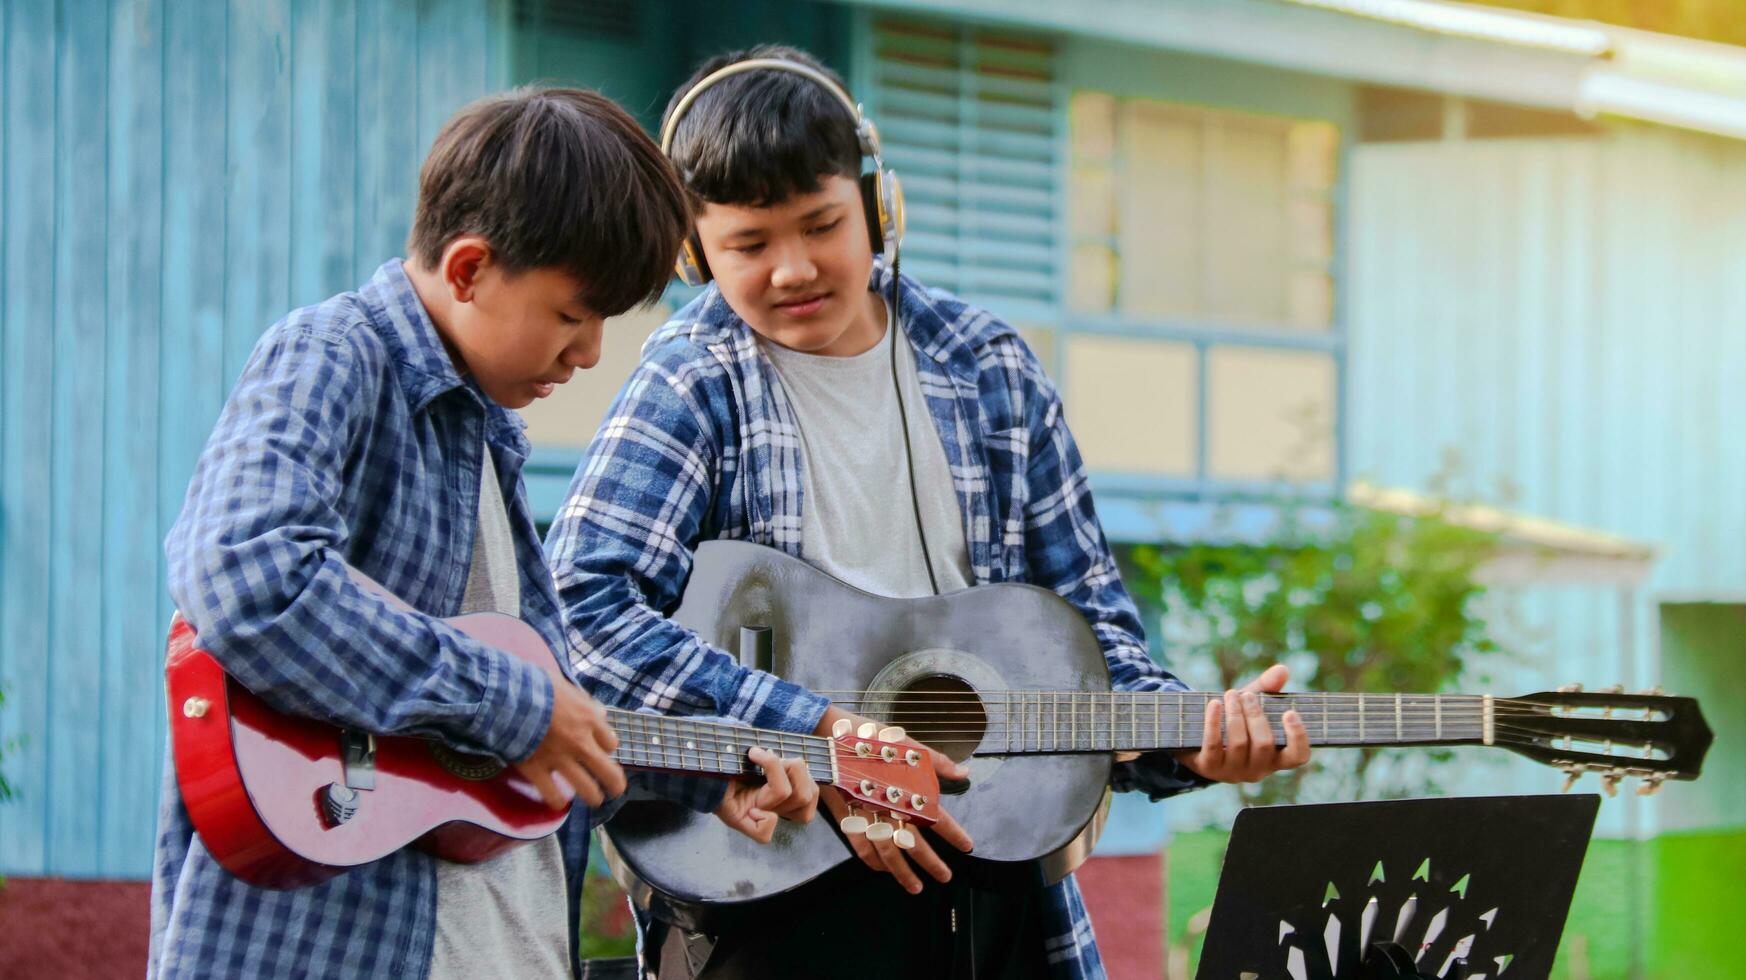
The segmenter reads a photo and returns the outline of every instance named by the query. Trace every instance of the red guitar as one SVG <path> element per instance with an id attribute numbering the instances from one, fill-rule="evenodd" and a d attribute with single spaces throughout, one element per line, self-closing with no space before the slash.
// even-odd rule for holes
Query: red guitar
<path id="1" fill-rule="evenodd" d="M 232 874 L 259 887 L 290 888 L 313 884 L 411 845 L 448 860 L 472 864 L 557 830 L 569 811 L 547 807 L 529 782 L 494 758 L 461 754 L 431 738 L 362 734 L 276 711 L 226 675 L 216 660 L 197 646 L 194 630 L 177 614 L 170 629 L 166 674 L 175 768 L 184 803 L 205 847 Z M 860 828 L 909 846 L 914 838 L 903 822 L 926 826 L 934 823 L 939 793 L 933 766 L 925 751 L 902 743 L 902 729 L 846 731 L 828 739 L 608 708 L 619 745 L 614 757 L 623 767 L 735 778 L 755 777 L 763 771 L 746 759 L 747 750 L 760 745 L 787 757 L 804 759 L 814 779 L 843 793 L 850 803 L 876 815 Z M 548 671 L 557 683 L 567 683 L 546 643 L 532 627 L 509 615 L 481 613 L 444 620 L 449 626 Z"/>

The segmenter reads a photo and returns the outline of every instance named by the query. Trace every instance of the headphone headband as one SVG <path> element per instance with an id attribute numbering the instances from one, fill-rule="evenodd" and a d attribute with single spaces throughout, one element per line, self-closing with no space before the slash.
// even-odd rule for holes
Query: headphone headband
<path id="1" fill-rule="evenodd" d="M 729 64 L 700 79 L 675 105 L 662 128 L 660 146 L 663 154 L 671 156 L 671 144 L 680 120 L 699 96 L 710 87 L 731 76 L 757 70 L 785 71 L 811 79 L 823 87 L 839 101 L 852 119 L 864 154 L 874 159 L 876 168 L 880 167 L 880 150 L 876 132 L 858 104 L 854 102 L 847 92 L 826 74 L 806 65 L 788 59 L 772 58 L 755 58 Z"/>

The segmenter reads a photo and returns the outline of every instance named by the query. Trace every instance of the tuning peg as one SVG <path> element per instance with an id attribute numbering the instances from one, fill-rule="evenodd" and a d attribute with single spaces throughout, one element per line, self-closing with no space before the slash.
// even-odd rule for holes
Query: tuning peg
<path id="1" fill-rule="evenodd" d="M 864 739 L 871 739 L 875 737 L 878 727 L 874 722 L 863 722 L 856 730 L 857 736 Z"/>
<path id="2" fill-rule="evenodd" d="M 879 730 L 877 738 L 881 741 L 890 742 L 902 742 L 907 736 L 905 729 L 899 726 L 888 726 Z"/>
<path id="3" fill-rule="evenodd" d="M 877 819 L 866 828 L 866 836 L 868 840 L 876 842 L 890 839 L 894 837 L 895 831 L 892 824 L 882 822 Z"/>
<path id="4" fill-rule="evenodd" d="M 1580 693 L 1583 689 L 1583 685 L 1579 683 L 1572 684 L 1561 686 L 1556 689 L 1558 693 Z"/>
<path id="5" fill-rule="evenodd" d="M 1658 683 L 1657 685 L 1639 692 L 1640 695 L 1657 697 L 1664 696 L 1666 693 Z"/>
<path id="6" fill-rule="evenodd" d="M 1655 773 L 1646 776 L 1636 790 L 1637 795 L 1646 797 L 1655 795 L 1660 789 L 1666 777 L 1663 773 Z"/>
<path id="7" fill-rule="evenodd" d="M 1584 770 L 1581 765 L 1573 765 L 1566 768 L 1567 777 L 1561 788 L 1560 792 L 1568 792 L 1578 780 L 1582 774 Z"/>
<path id="8" fill-rule="evenodd" d="M 854 727 L 854 723 L 849 719 L 843 718 L 838 720 L 833 724 L 832 731 L 833 737 L 840 738 L 850 733 Z"/>
<path id="9" fill-rule="evenodd" d="M 1602 776 L 1602 788 L 1609 797 L 1616 797 L 1618 785 L 1623 776 L 1622 770 L 1614 770 L 1607 773 Z"/>
<path id="10" fill-rule="evenodd" d="M 1622 694 L 1625 688 L 1624 684 L 1619 683 L 1605 688 L 1599 689 L 1596 693 L 1613 694 Z"/>
<path id="11" fill-rule="evenodd" d="M 915 749 L 909 749 L 905 751 L 904 759 L 907 765 L 911 767 L 917 767 L 921 760 L 921 755 L 919 751 Z"/>
<path id="12" fill-rule="evenodd" d="M 841 821 L 840 826 L 845 834 L 866 834 L 870 825 L 867 818 L 851 807 L 849 815 Z"/>
<path id="13" fill-rule="evenodd" d="M 893 833 L 893 843 L 901 849 L 906 850 L 913 849 L 916 844 L 916 838 L 913 832 L 901 822 L 901 818 L 898 818 L 898 823 Z"/>

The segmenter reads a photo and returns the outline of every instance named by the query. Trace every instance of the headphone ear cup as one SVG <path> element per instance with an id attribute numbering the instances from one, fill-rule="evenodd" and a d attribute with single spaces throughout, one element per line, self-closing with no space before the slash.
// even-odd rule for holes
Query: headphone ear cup
<path id="1" fill-rule="evenodd" d="M 881 198 L 883 191 L 881 184 L 881 175 L 877 170 L 860 175 L 859 179 L 861 196 L 868 231 L 871 250 L 876 255 L 886 254 L 885 224 L 881 206 Z"/>
<path id="2" fill-rule="evenodd" d="M 697 238 L 693 235 L 685 239 L 675 265 L 676 274 L 686 286 L 699 287 L 708 283 L 713 278 Z"/>
<path id="3" fill-rule="evenodd" d="M 881 172 L 879 187 L 884 215 L 884 234 L 889 253 L 894 255 L 900 247 L 905 230 L 905 204 L 900 180 L 894 170 L 886 169 Z"/>

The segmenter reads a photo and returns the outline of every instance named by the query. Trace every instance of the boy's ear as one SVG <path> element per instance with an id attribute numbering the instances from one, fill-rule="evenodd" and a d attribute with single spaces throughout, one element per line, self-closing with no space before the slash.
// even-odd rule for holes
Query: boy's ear
<path id="1" fill-rule="evenodd" d="M 464 303 L 471 302 L 482 274 L 492 266 L 494 257 L 490 244 L 481 237 L 468 235 L 456 238 L 446 246 L 440 260 L 438 272 L 449 290 L 454 301 Z"/>

